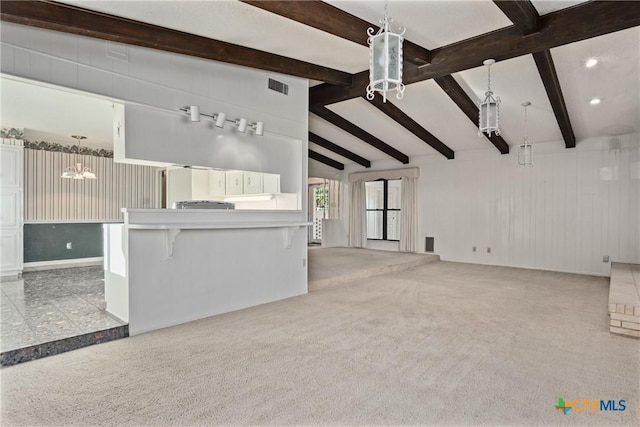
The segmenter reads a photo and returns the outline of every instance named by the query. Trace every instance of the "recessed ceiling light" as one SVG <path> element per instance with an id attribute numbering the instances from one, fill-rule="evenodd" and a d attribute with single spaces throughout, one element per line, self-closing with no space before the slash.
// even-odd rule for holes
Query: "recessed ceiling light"
<path id="1" fill-rule="evenodd" d="M 601 100 L 600 98 L 594 98 L 589 101 L 591 105 L 595 105 L 600 104 Z"/>
<path id="2" fill-rule="evenodd" d="M 595 66 L 598 62 L 599 61 L 595 58 L 590 58 L 586 60 L 585 65 L 587 68 L 591 68 Z"/>

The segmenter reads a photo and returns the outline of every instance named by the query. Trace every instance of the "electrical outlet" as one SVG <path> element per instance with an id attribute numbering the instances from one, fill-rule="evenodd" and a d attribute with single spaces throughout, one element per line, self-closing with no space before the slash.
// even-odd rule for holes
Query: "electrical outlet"
<path id="1" fill-rule="evenodd" d="M 487 249 L 487 253 L 491 253 L 491 249 L 489 246 Z"/>
<path id="2" fill-rule="evenodd" d="M 473 246 L 472 249 L 473 252 L 476 252 L 476 246 Z"/>
<path id="3" fill-rule="evenodd" d="M 72 250 L 72 242 L 67 242 L 66 245 L 66 249 L 68 250 Z"/>
<path id="4" fill-rule="evenodd" d="M 602 260 L 604 263 L 608 263 L 609 261 L 609 257 L 608 255 L 604 255 L 602 259 Z"/>

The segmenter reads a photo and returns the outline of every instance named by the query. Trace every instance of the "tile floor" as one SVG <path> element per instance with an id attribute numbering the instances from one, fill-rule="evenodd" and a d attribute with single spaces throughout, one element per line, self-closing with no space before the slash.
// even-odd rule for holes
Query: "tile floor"
<path id="1" fill-rule="evenodd" d="M 7 351 L 124 325 L 126 324 L 105 311 L 103 272 L 100 266 L 94 266 L 31 272 L 24 273 L 21 280 L 0 282 L 1 295 L 0 300 L 0 352 Z"/>

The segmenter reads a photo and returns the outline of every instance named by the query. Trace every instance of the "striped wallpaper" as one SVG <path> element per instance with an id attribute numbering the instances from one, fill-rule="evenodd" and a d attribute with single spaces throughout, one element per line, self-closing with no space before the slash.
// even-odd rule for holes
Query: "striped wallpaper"
<path id="1" fill-rule="evenodd" d="M 25 165 L 24 170 L 25 177 L 24 188 L 24 222 L 107 222 L 122 221 L 121 208 L 159 208 L 161 204 L 160 195 L 160 182 L 159 169 L 154 167 L 115 163 L 112 158 L 70 154 L 58 152 L 25 149 L 24 154 Z M 65 168 L 79 162 L 83 167 L 88 166 L 97 176 L 97 180 L 86 180 L 62 179 L 61 174 Z"/>

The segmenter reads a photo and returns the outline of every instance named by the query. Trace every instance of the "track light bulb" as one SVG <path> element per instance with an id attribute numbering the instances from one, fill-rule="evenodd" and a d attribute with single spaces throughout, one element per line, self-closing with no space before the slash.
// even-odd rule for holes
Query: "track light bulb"
<path id="1" fill-rule="evenodd" d="M 215 126 L 219 128 L 223 128 L 226 120 L 226 114 L 222 112 L 221 112 L 216 115 Z"/>
<path id="2" fill-rule="evenodd" d="M 264 131 L 264 127 L 263 122 L 259 121 L 255 123 L 255 134 L 261 136 L 262 136 Z"/>
<path id="3" fill-rule="evenodd" d="M 200 111 L 199 106 L 195 105 L 193 105 L 189 107 L 190 118 L 191 122 L 199 122 L 200 120 Z"/>
<path id="4" fill-rule="evenodd" d="M 247 124 L 247 119 L 243 118 L 241 118 L 237 120 L 238 131 L 241 132 L 246 132 Z"/>

